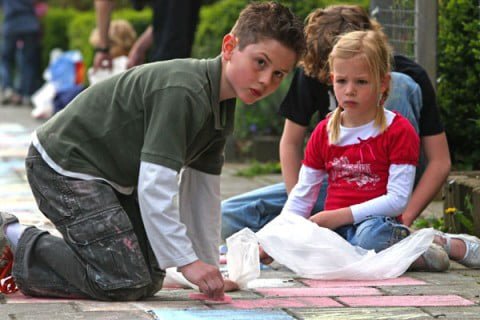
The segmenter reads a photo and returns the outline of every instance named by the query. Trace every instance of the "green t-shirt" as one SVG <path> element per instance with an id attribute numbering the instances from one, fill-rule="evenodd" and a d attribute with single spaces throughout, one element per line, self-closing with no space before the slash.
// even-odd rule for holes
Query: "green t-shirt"
<path id="1" fill-rule="evenodd" d="M 220 174 L 223 163 L 223 152 L 226 138 L 233 130 L 235 103 L 234 99 L 219 103 L 221 68 L 221 57 L 207 60 L 181 59 L 142 65 L 89 87 L 75 98 L 68 106 L 36 131 L 40 143 L 52 160 L 64 170 L 87 174 L 114 182 L 124 187 L 137 186 L 140 162 L 145 161 L 164 166 L 178 171 L 185 165 L 207 173 Z"/>

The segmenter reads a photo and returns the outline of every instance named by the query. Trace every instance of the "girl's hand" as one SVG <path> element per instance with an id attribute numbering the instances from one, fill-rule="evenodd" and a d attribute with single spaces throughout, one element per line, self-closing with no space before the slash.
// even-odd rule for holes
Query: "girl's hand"
<path id="1" fill-rule="evenodd" d="M 259 246 L 259 252 L 260 262 L 263 264 L 268 265 L 272 263 L 273 262 L 273 258 L 272 258 L 265 252 L 261 246 Z"/>
<path id="2" fill-rule="evenodd" d="M 334 230 L 344 225 L 353 224 L 353 218 L 350 207 L 334 210 L 327 210 L 321 211 L 311 216 L 309 219 L 311 221 L 322 227 L 328 228 L 329 229 Z"/>

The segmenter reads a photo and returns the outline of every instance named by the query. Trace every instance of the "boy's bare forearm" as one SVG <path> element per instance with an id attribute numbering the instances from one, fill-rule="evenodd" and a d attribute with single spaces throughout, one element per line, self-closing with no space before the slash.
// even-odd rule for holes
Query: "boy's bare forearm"
<path id="1" fill-rule="evenodd" d="M 451 169 L 451 163 L 449 151 L 445 133 L 432 136 L 429 136 L 422 138 L 422 143 L 428 162 L 426 169 L 413 192 L 412 196 L 402 216 L 404 225 L 410 226 L 413 222 L 429 204 L 443 185 Z"/>

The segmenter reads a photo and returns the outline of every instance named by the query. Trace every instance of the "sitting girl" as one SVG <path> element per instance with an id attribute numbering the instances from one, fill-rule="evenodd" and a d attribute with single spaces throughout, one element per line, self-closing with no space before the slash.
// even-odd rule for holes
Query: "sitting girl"
<path id="1" fill-rule="evenodd" d="M 412 191 L 419 154 L 419 138 L 409 121 L 399 114 L 384 109 L 383 105 L 389 93 L 391 52 L 384 34 L 380 31 L 352 31 L 340 37 L 329 56 L 329 67 L 331 71 L 331 79 L 338 106 L 332 114 L 318 124 L 307 144 L 298 182 L 290 194 L 283 211 L 300 215 L 311 220 L 320 226 L 333 230 L 354 246 L 381 251 L 391 246 L 409 235 L 409 229 L 400 223 L 397 219 L 407 205 Z M 446 271 L 449 266 L 449 257 L 442 247 L 433 244 L 413 265 L 433 271 Z M 310 216 L 311 211 L 316 201 L 323 180 L 328 177 L 328 185 L 325 209 Z M 268 264 L 270 257 L 261 249 L 261 261 Z"/>

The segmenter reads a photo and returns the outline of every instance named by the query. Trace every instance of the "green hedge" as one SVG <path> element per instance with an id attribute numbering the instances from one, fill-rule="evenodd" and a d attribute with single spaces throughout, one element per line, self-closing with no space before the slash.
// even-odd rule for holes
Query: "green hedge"
<path id="1" fill-rule="evenodd" d="M 79 13 L 75 10 L 69 9 L 49 8 L 45 17 L 42 18 L 43 37 L 42 40 L 42 71 L 48 65 L 50 53 L 52 49 L 57 48 L 64 50 L 70 49 L 70 43 L 67 31 L 69 23 L 71 22 L 74 16 Z"/>
<path id="2" fill-rule="evenodd" d="M 477 1 L 467 0 L 441 0 L 439 4 L 439 11 L 438 60 L 439 66 L 438 101 L 444 121 L 450 148 L 456 169 L 480 169 L 480 114 L 480 18 L 480 9 Z"/>
<path id="3" fill-rule="evenodd" d="M 251 1 L 247 0 L 221 0 L 211 5 L 203 6 L 200 11 L 200 22 L 197 28 L 195 41 L 192 56 L 201 58 L 217 56 L 220 52 L 222 37 L 229 32 L 242 9 Z M 300 1 L 296 0 L 280 0 L 279 2 L 290 7 L 296 15 L 303 19 L 314 9 L 320 7 L 325 7 L 332 4 L 337 4 L 348 3 L 360 5 L 368 10 L 369 0 L 304 0 Z"/>
<path id="4" fill-rule="evenodd" d="M 44 32 L 43 41 L 42 60 L 43 70 L 48 64 L 50 51 L 54 48 L 60 48 L 64 50 L 73 49 L 81 50 L 86 66 L 91 66 L 93 59 L 93 49 L 89 43 L 89 38 L 90 34 L 96 25 L 95 18 L 95 13 L 92 11 L 79 11 L 72 9 L 68 9 L 50 8 L 47 14 L 42 21 Z M 151 21 L 151 10 L 136 11 L 131 9 L 116 10 L 113 15 L 113 19 L 124 19 L 129 21 L 139 36 L 147 27 Z"/>

